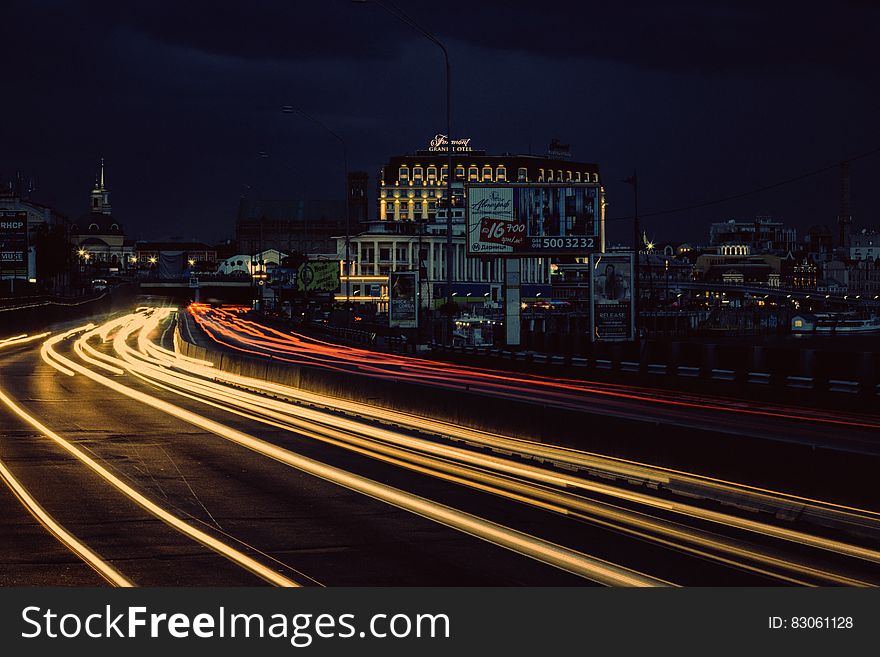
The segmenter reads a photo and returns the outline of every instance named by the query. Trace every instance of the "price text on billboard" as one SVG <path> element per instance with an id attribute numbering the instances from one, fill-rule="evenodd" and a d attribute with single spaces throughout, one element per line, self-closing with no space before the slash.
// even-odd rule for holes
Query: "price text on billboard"
<path id="1" fill-rule="evenodd" d="M 468 185 L 467 202 L 468 256 L 498 256 L 517 257 L 525 255 L 586 254 L 598 248 L 600 223 L 599 186 L 595 184 L 549 186 L 545 185 L 513 184 L 505 186 L 493 185 Z"/>

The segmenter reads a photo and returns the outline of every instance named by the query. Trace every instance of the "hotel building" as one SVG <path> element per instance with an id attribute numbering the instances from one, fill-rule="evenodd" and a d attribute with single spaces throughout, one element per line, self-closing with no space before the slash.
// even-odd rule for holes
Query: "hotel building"
<path id="1" fill-rule="evenodd" d="M 393 271 L 421 271 L 423 306 L 437 307 L 445 301 L 447 232 L 446 202 L 449 186 L 448 158 L 442 135 L 438 135 L 427 149 L 412 154 L 391 157 L 378 174 L 378 218 L 367 224 L 367 230 L 351 237 L 352 271 L 350 301 L 376 301 L 377 282 Z M 597 164 L 572 161 L 562 154 L 551 156 L 505 154 L 493 156 L 470 148 L 470 139 L 455 139 L 453 145 L 452 207 L 453 231 L 453 293 L 459 303 L 500 302 L 504 261 L 499 257 L 473 258 L 466 256 L 465 220 L 465 183 L 601 183 Z M 550 258 L 530 257 L 521 260 L 522 295 L 524 299 L 550 296 Z M 337 238 L 338 254 L 344 254 L 344 239 Z M 604 208 L 604 191 L 600 186 L 600 207 Z"/>

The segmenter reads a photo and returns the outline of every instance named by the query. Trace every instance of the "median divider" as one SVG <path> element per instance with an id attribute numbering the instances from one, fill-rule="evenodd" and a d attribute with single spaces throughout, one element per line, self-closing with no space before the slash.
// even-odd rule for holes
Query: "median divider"
<path id="1" fill-rule="evenodd" d="M 796 494 L 810 494 L 802 477 L 787 476 L 801 469 L 820 469 L 836 480 L 851 484 L 840 502 L 858 504 L 867 493 L 861 482 L 870 479 L 880 465 L 880 453 L 868 452 L 854 464 L 845 444 L 839 451 L 834 444 L 817 445 L 725 432 L 668 423 L 648 413 L 617 416 L 595 411 L 586 399 L 582 405 L 553 406 L 537 397 L 532 401 L 522 386 L 510 388 L 515 399 L 452 384 L 441 387 L 414 381 L 384 379 L 352 371 L 328 369 L 232 351 L 219 345 L 208 348 L 188 342 L 179 326 L 174 335 L 178 350 L 187 357 L 212 362 L 217 369 L 235 374 L 241 374 L 336 398 L 370 404 L 377 407 L 428 417 L 470 428 L 551 445 L 566 447 L 724 478 L 759 487 L 780 488 Z M 596 367 L 612 369 L 613 360 L 596 361 Z M 572 359 L 572 366 L 585 368 L 588 360 Z M 525 359 L 525 351 L 508 354 Z M 716 457 L 720 451 L 727 455 L 722 461 Z"/>

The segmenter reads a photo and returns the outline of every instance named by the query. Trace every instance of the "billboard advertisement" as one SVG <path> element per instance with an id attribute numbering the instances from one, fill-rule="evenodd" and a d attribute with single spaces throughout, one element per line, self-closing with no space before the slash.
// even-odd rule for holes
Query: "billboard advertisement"
<path id="1" fill-rule="evenodd" d="M 28 278 L 28 223 L 27 212 L 21 211 L 0 211 L 0 278 Z"/>
<path id="2" fill-rule="evenodd" d="M 335 292 L 340 289 L 340 262 L 333 260 L 317 260 L 304 263 L 296 271 L 296 289 L 300 291 Z"/>
<path id="3" fill-rule="evenodd" d="M 600 198 L 599 185 L 570 183 L 561 185 L 523 184 L 495 185 L 468 185 L 466 207 L 468 256 L 499 256 L 584 255 L 599 247 L 600 215 Z"/>
<path id="4" fill-rule="evenodd" d="M 418 300 L 417 296 L 418 284 L 418 277 L 417 272 L 391 272 L 389 278 L 389 327 L 406 328 L 418 328 Z"/>
<path id="5" fill-rule="evenodd" d="M 635 308 L 633 300 L 633 257 L 631 253 L 617 254 L 592 253 L 590 257 L 591 285 L 591 313 L 592 341 L 600 342 L 632 341 L 635 337 Z"/>

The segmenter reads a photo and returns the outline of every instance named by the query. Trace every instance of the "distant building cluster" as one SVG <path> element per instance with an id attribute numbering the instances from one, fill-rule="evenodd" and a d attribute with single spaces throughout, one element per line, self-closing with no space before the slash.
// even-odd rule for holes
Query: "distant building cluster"
<path id="1" fill-rule="evenodd" d="M 451 163 L 441 134 L 422 150 L 389 157 L 376 178 L 375 206 L 370 211 L 369 176 L 363 172 L 349 172 L 345 200 L 241 199 L 235 216 L 234 238 L 216 246 L 196 240 L 135 241 L 128 236 L 112 208 L 102 160 L 84 213 L 75 220 L 30 199 L 29 188 L 19 179 L 4 186 L 0 194 L 5 292 L 21 293 L 23 288 L 53 292 L 88 287 L 92 279 L 107 276 L 173 278 L 204 274 L 252 278 L 277 268 L 295 269 L 300 263 L 315 260 L 339 263 L 343 284 L 335 300 L 368 305 L 387 295 L 389 276 L 396 272 L 419 272 L 421 304 L 437 308 L 446 300 L 448 279 L 456 302 L 467 307 L 498 308 L 505 282 L 505 259 L 497 257 L 469 257 L 465 210 L 471 185 L 594 185 L 603 232 L 593 250 L 632 252 L 632 244 L 604 245 L 605 194 L 597 164 L 573 160 L 558 143 L 544 155 L 491 154 L 472 148 L 470 139 L 455 139 Z M 855 228 L 849 210 L 848 170 L 844 167 L 841 204 L 836 230 L 828 225 L 813 225 L 802 233 L 766 212 L 750 218 L 730 218 L 709 223 L 706 245 L 654 241 L 643 234 L 637 251 L 635 288 L 645 310 L 681 307 L 700 289 L 788 290 L 838 296 L 880 297 L 880 234 L 875 228 Z M 585 310 L 589 302 L 590 274 L 586 258 L 527 254 L 520 258 L 519 282 L 524 300 L 558 303 L 575 310 Z M 549 221 L 554 210 L 545 206 L 535 210 Z M 447 271 L 447 249 L 452 245 L 452 271 Z M 447 240 L 447 218 L 452 222 L 452 238 Z"/>

